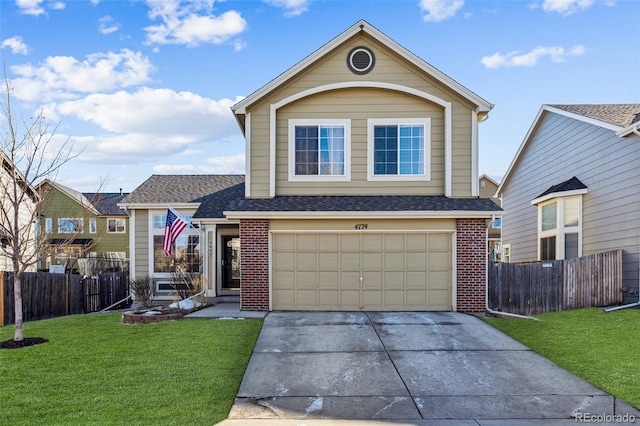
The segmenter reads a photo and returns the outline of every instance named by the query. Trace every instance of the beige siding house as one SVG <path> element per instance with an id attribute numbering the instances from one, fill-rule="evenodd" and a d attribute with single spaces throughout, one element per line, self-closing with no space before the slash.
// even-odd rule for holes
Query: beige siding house
<path id="1" fill-rule="evenodd" d="M 208 296 L 239 294 L 243 310 L 453 310 L 476 312 L 485 310 L 485 277 L 487 249 L 487 225 L 501 210 L 492 200 L 479 197 L 478 160 L 478 125 L 494 106 L 361 20 L 347 30 L 232 107 L 246 142 L 246 174 L 241 185 L 227 186 L 200 198 L 191 195 L 192 222 L 202 234 L 203 270 L 209 283 Z M 135 200 L 140 187 L 125 201 L 131 209 L 150 217 Z M 141 241 L 140 265 L 149 264 L 150 255 L 144 253 L 146 241 Z"/>
<path id="2" fill-rule="evenodd" d="M 623 284 L 626 302 L 638 300 L 640 247 L 640 104 L 607 104 L 603 105 L 543 105 L 518 151 L 497 191 L 503 201 L 503 256 L 514 262 L 569 258 L 617 249 L 623 249 Z"/>

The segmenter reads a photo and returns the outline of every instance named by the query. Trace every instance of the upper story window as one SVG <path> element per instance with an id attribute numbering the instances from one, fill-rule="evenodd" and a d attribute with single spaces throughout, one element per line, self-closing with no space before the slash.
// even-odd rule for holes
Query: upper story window
<path id="1" fill-rule="evenodd" d="M 90 218 L 89 221 L 89 232 L 92 233 L 97 233 L 97 219 L 95 218 Z"/>
<path id="2" fill-rule="evenodd" d="M 82 233 L 84 230 L 84 222 L 82 218 L 58 218 L 58 233 Z"/>
<path id="3" fill-rule="evenodd" d="M 125 233 L 125 219 L 120 218 L 118 219 L 108 219 L 107 224 L 107 232 L 110 233 Z"/>
<path id="4" fill-rule="evenodd" d="M 368 150 L 369 154 L 368 169 L 368 180 L 426 180 L 430 178 L 429 170 L 430 134 L 430 119 L 425 118 L 421 119 L 368 119 Z"/>
<path id="5" fill-rule="evenodd" d="M 315 181 L 319 180 L 340 181 L 348 181 L 350 177 L 350 120 L 339 119 L 335 120 L 313 120 L 291 119 L 289 123 L 289 181 Z"/>

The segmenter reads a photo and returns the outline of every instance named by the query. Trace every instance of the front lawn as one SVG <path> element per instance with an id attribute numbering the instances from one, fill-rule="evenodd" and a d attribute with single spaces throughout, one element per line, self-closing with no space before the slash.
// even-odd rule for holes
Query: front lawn
<path id="1" fill-rule="evenodd" d="M 534 316 L 542 321 L 506 318 L 486 318 L 488 323 L 526 345 L 538 353 L 603 390 L 640 409 L 640 373 L 638 361 L 640 354 L 640 309 L 628 309 L 606 313 L 600 309 L 590 308 L 537 315 Z"/>
<path id="2" fill-rule="evenodd" d="M 97 424 L 120 425 L 211 425 L 226 418 L 233 402 L 262 324 L 262 320 L 228 320 L 188 319 L 141 325 L 124 325 L 119 313 L 72 316 L 24 323 L 24 337 L 44 337 L 50 342 L 20 349 L 0 349 L 0 425 L 54 425 Z M 0 327 L 0 342 L 13 338 L 14 326 Z"/>

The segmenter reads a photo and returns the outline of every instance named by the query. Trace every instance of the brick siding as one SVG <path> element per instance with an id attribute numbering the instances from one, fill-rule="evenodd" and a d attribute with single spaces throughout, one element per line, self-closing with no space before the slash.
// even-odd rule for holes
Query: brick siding
<path id="1" fill-rule="evenodd" d="M 255 311 L 269 311 L 269 247 L 268 243 L 269 231 L 269 221 L 261 219 L 244 219 L 240 221 L 241 263 L 241 276 L 240 281 L 241 293 L 241 309 Z"/>
<path id="2" fill-rule="evenodd" d="M 486 311 L 486 280 L 487 234 L 486 219 L 457 219 L 456 223 L 457 233 L 456 245 L 457 263 L 456 277 L 457 281 L 457 311 L 467 313 L 482 313 Z"/>

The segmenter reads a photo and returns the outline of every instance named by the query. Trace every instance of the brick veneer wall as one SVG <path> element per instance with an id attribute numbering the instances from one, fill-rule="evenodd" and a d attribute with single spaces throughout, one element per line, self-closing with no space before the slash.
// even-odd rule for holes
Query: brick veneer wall
<path id="1" fill-rule="evenodd" d="M 486 292 L 487 232 L 486 219 L 457 219 L 456 223 L 457 233 L 456 245 L 457 263 L 457 311 L 467 313 L 478 313 L 486 311 Z"/>
<path id="2" fill-rule="evenodd" d="M 269 248 L 268 244 L 269 228 L 269 221 L 261 219 L 244 219 L 240 221 L 240 236 L 241 248 L 240 252 L 241 274 L 240 282 L 241 292 L 241 310 L 265 311 L 269 311 Z"/>

